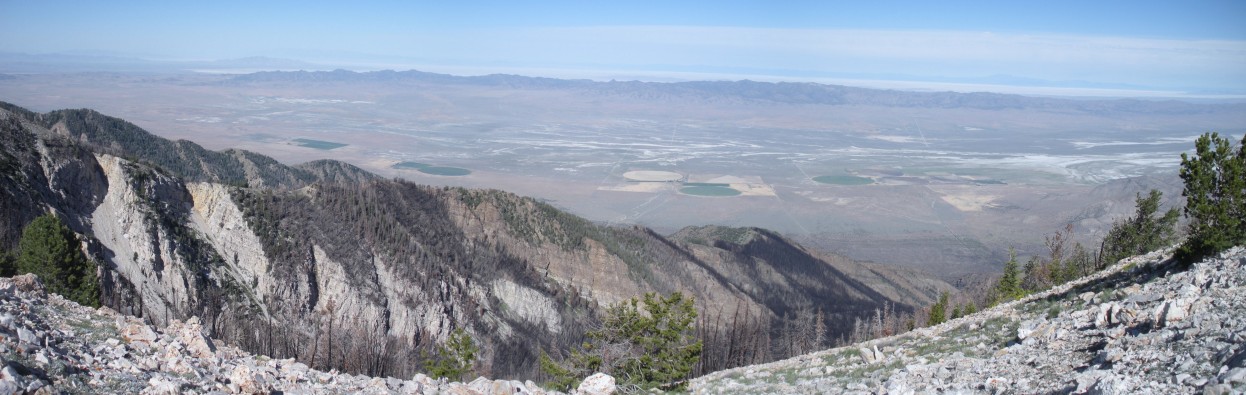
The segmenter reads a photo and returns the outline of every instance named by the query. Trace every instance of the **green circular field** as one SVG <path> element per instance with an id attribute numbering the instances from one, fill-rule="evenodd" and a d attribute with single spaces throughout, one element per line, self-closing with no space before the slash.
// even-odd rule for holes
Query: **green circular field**
<path id="1" fill-rule="evenodd" d="M 845 175 L 829 175 L 827 176 L 822 176 L 814 177 L 813 180 L 820 183 L 839 185 L 864 185 L 871 184 L 875 181 L 871 178 Z"/>
<path id="2" fill-rule="evenodd" d="M 453 167 L 446 167 L 430 166 L 417 169 L 420 172 L 433 175 L 446 176 L 464 176 L 469 174 L 472 172 L 466 169 Z"/>
<path id="3" fill-rule="evenodd" d="M 431 167 L 431 165 L 417 162 L 405 161 L 403 162 L 397 163 L 391 166 L 392 168 L 401 169 L 414 169 L 416 170 L 424 168 Z"/>
<path id="4" fill-rule="evenodd" d="M 679 192 L 684 194 L 698 196 L 706 196 L 719 197 L 736 196 L 741 194 L 741 192 L 731 188 L 720 186 L 690 186 L 681 188 Z"/>

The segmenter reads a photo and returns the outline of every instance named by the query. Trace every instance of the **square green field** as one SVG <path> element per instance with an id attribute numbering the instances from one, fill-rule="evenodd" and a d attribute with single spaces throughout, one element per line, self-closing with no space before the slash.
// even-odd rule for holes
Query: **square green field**
<path id="1" fill-rule="evenodd" d="M 293 140 L 297 145 L 304 147 L 323 150 L 331 150 L 349 145 L 347 144 L 325 141 L 301 138 L 297 138 Z"/>

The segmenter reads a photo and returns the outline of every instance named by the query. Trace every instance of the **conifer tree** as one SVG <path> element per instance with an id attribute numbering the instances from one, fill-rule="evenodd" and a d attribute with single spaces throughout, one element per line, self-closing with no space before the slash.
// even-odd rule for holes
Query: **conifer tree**
<path id="1" fill-rule="evenodd" d="M 937 325 L 946 321 L 948 315 L 946 315 L 950 297 L 949 292 L 945 291 L 941 293 L 938 301 L 931 307 L 930 316 L 928 320 L 928 325 L 932 326 Z"/>
<path id="2" fill-rule="evenodd" d="M 1195 142 L 1196 155 L 1192 156 L 1183 153 L 1180 174 L 1184 184 L 1183 196 L 1187 199 L 1183 212 L 1189 219 L 1187 231 L 1188 237 L 1175 254 L 1179 261 L 1188 263 L 1236 245 L 1246 244 L 1246 135 L 1238 147 L 1234 150 L 1230 138 L 1222 138 L 1217 132 L 1201 135 Z"/>
<path id="3" fill-rule="evenodd" d="M 540 362 L 542 371 L 551 376 L 550 384 L 561 390 L 568 390 L 578 379 L 597 371 L 613 375 L 619 380 L 621 386 L 644 389 L 662 388 L 678 390 L 685 386 L 678 382 L 690 374 L 702 351 L 702 342 L 695 339 L 694 323 L 697 314 L 691 299 L 676 291 L 666 298 L 649 292 L 639 299 L 634 298 L 609 307 L 602 319 L 601 328 L 587 333 L 589 340 L 560 364 L 543 354 Z"/>
<path id="4" fill-rule="evenodd" d="M 426 368 L 431 376 L 439 378 L 443 377 L 455 380 L 463 380 L 465 375 L 472 371 L 479 350 L 470 336 L 462 327 L 453 331 L 446 343 L 437 347 L 436 359 L 426 361 Z"/>
<path id="5" fill-rule="evenodd" d="M 994 290 L 994 304 L 1018 299 L 1024 296 L 1025 292 L 1022 287 L 1022 278 L 1016 258 L 1016 254 L 1015 249 L 1009 248 L 1009 260 L 1005 263 L 1003 275 L 998 282 Z"/>
<path id="6" fill-rule="evenodd" d="M 1136 197 L 1136 210 L 1134 216 L 1115 224 L 1109 231 L 1102 242 L 1099 268 L 1116 262 L 1124 258 L 1149 252 L 1170 245 L 1175 238 L 1175 225 L 1181 213 L 1175 208 L 1168 209 L 1160 218 L 1155 216 L 1159 209 L 1163 193 L 1153 189 L 1145 198 L 1140 193 Z"/>
<path id="7" fill-rule="evenodd" d="M 17 273 L 31 273 L 39 276 L 50 292 L 56 293 L 85 306 L 98 307 L 100 291 L 96 271 L 96 265 L 82 254 L 77 235 L 64 225 L 57 215 L 49 213 L 37 218 L 24 228 L 19 244 L 19 254 L 16 264 Z"/>

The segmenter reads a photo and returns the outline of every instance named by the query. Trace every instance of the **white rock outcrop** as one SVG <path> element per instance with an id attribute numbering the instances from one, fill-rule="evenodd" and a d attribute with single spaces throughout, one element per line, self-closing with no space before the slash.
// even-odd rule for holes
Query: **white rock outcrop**
<path id="1" fill-rule="evenodd" d="M 690 392 L 710 394 L 729 393 L 1037 393 L 1058 392 L 1109 394 L 1225 394 L 1246 392 L 1246 248 L 1237 247 L 1186 268 L 1171 261 L 1162 251 L 1127 259 L 1102 272 L 1057 288 L 929 328 L 776 362 L 716 372 L 691 381 Z M 880 364 L 875 349 L 896 357 Z M 903 350 L 925 350 L 920 353 L 899 352 Z"/>
<path id="2" fill-rule="evenodd" d="M 218 344 L 206 336 L 198 320 L 172 321 L 163 329 L 152 328 L 133 317 L 123 316 L 106 308 L 95 309 L 81 306 L 58 295 L 46 293 L 38 279 L 31 274 L 0 280 L 0 394 L 89 393 L 177 394 L 196 393 L 253 394 L 277 392 L 315 394 L 365 393 L 372 394 L 554 394 L 529 381 L 478 379 L 465 383 L 434 379 L 420 373 L 409 379 L 374 377 L 319 371 L 292 359 L 275 359 L 251 355 L 231 346 Z M 585 380 L 578 394 L 613 394 L 615 390 L 613 377 L 599 374 Z"/>

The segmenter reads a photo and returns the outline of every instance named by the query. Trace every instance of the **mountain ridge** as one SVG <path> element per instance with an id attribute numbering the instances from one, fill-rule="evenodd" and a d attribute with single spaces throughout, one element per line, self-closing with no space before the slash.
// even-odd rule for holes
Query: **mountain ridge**
<path id="1" fill-rule="evenodd" d="M 307 361 L 309 366 L 378 374 L 416 370 L 417 351 L 443 341 L 452 328 L 465 328 L 489 347 L 482 357 L 482 368 L 504 376 L 534 371 L 536 354 L 577 344 L 597 308 L 648 292 L 691 292 L 708 320 L 746 310 L 758 317 L 766 335 L 780 335 L 786 316 L 824 314 L 834 335 L 849 329 L 841 324 L 890 304 L 906 310 L 928 303 L 949 285 L 929 279 L 916 293 L 859 282 L 777 234 L 767 234 L 771 247 L 791 252 L 732 251 L 676 241 L 646 228 L 603 226 L 566 213 L 544 203 L 499 191 L 425 186 L 379 178 L 342 162 L 318 161 L 291 167 L 247 151 L 208 151 L 191 142 L 162 140 L 127 122 L 88 110 L 66 110 L 37 114 L 6 104 L 0 114 L 6 143 L 0 151 L 0 169 L 4 178 L 0 245 L 12 250 L 24 224 L 50 209 L 86 239 L 85 250 L 102 265 L 105 304 L 118 311 L 143 317 L 158 325 L 199 315 L 210 334 L 255 352 Z M 870 284 L 913 273 L 868 271 L 845 259 L 834 264 L 853 273 L 870 272 Z M 353 335 L 335 346 L 324 344 L 333 331 Z M 741 266 L 772 274 L 758 277 L 741 274 Z M 793 270 L 790 260 L 818 270 Z M 775 290 L 781 297 L 758 294 L 759 289 Z M 800 351 L 776 348 L 776 356 Z"/>

